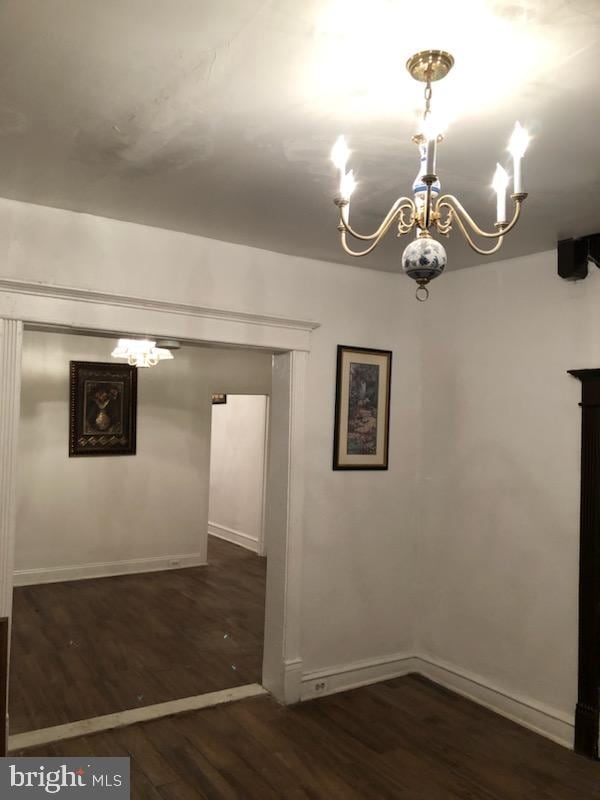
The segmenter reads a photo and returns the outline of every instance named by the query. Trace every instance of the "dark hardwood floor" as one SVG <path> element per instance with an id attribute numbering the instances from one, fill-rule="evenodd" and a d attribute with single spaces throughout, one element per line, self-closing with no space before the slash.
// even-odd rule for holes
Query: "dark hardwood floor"
<path id="1" fill-rule="evenodd" d="M 390 797 L 411 800 L 600 800 L 600 764 L 586 759 L 415 675 L 285 708 L 268 698 L 257 698 L 159 720 L 28 751 L 26 755 L 71 756 L 129 755 L 132 759 L 133 800 L 271 800 L 383 800 Z"/>
<path id="2" fill-rule="evenodd" d="M 209 535 L 209 566 L 169 571 L 15 588 L 14 593 L 9 711 L 11 733 L 22 732 L 231 687 L 261 681 L 263 642 L 266 559 Z"/>

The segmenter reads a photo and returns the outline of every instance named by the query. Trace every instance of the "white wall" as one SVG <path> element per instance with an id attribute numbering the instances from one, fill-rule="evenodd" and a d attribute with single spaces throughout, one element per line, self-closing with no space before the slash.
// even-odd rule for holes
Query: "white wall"
<path id="1" fill-rule="evenodd" d="M 554 251 L 450 273 L 435 283 L 425 311 L 423 381 L 424 412 L 423 523 L 420 548 L 421 582 L 419 651 L 489 685 L 560 718 L 572 720 L 576 699 L 580 436 L 580 383 L 565 372 L 571 368 L 600 367 L 600 273 L 594 268 L 585 282 L 574 284 L 558 279 Z"/>
<path id="2" fill-rule="evenodd" d="M 165 231 L 2 200 L 0 204 L 0 270 L 3 276 L 243 311 L 313 319 L 323 324 L 314 334 L 307 381 L 307 470 L 303 592 L 302 651 L 305 673 L 378 658 L 383 675 L 393 654 L 416 653 L 485 685 L 563 719 L 572 718 L 576 691 L 579 444 L 579 383 L 565 373 L 570 368 L 598 366 L 600 359 L 600 274 L 595 270 L 579 285 L 559 280 L 553 252 L 446 274 L 433 285 L 429 303 L 415 304 L 412 284 L 396 275 L 295 258 Z M 340 343 L 393 349 L 390 469 L 383 473 L 331 471 L 336 345 Z"/>
<path id="3" fill-rule="evenodd" d="M 413 651 L 414 553 L 418 515 L 416 494 L 420 452 L 420 356 L 416 322 L 423 309 L 414 300 L 414 285 L 401 277 L 360 268 L 296 258 L 202 238 L 75 213 L 0 200 L 0 273 L 7 277 L 250 312 L 313 319 L 323 324 L 314 334 L 307 379 L 306 506 L 303 576 L 302 652 L 305 671 Z M 386 472 L 335 472 L 331 470 L 336 347 L 340 343 L 393 350 L 390 469 Z M 331 229 L 335 237 L 335 216 L 332 210 Z"/>
<path id="4" fill-rule="evenodd" d="M 212 413 L 209 506 L 209 533 L 219 536 L 263 555 L 263 517 L 265 478 L 265 454 L 268 404 L 266 395 L 231 395 L 227 395 L 227 403 L 213 405 Z"/>
<path id="5" fill-rule="evenodd" d="M 138 370 L 138 418 L 136 456 L 73 458 L 68 457 L 68 434 L 69 360 L 109 361 L 114 339 L 28 331 L 24 334 L 16 551 L 17 583 L 30 583 L 206 563 L 209 457 L 211 414 L 210 394 L 212 390 L 270 391 L 271 355 L 262 352 L 185 347 L 175 353 L 175 358 L 154 368 Z"/>

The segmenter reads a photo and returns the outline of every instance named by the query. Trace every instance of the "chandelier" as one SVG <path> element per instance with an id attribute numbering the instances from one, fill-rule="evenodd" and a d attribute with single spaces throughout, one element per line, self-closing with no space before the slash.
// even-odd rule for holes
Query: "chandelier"
<path id="1" fill-rule="evenodd" d="M 121 358 L 126 360 L 130 366 L 135 366 L 139 368 L 146 368 L 156 366 L 162 360 L 174 359 L 169 349 L 157 347 L 155 341 L 143 340 L 119 339 L 117 347 L 112 351 L 111 356 L 114 358 Z"/>
<path id="2" fill-rule="evenodd" d="M 479 227 L 457 198 L 450 194 L 441 194 L 441 185 L 436 172 L 437 145 L 444 139 L 437 128 L 431 114 L 432 83 L 445 77 L 454 65 L 454 59 L 448 52 L 436 50 L 418 52 L 408 60 L 406 68 L 414 79 L 425 83 L 425 108 L 420 132 L 413 137 L 413 142 L 418 145 L 420 156 L 420 168 L 412 187 L 414 199 L 402 197 L 396 200 L 375 232 L 368 235 L 360 234 L 351 227 L 349 220 L 350 199 L 356 187 L 353 171 L 345 171 L 350 152 L 343 136 L 338 137 L 330 155 L 340 174 L 339 192 L 334 200 L 339 209 L 338 229 L 344 251 L 353 256 L 363 256 L 372 252 L 393 225 L 397 222 L 397 238 L 416 230 L 416 239 L 405 248 L 402 258 L 402 269 L 417 283 L 416 298 L 424 302 L 429 296 L 427 284 L 443 272 L 447 262 L 446 252 L 441 243 L 432 237 L 432 231 L 447 237 L 455 224 L 472 249 L 482 255 L 491 255 L 500 249 L 505 235 L 513 229 L 520 217 L 522 205 L 528 194 L 523 189 L 522 162 L 529 140 L 528 132 L 517 121 L 508 146 L 513 159 L 513 189 L 511 196 L 514 207 L 509 221 L 506 198 L 509 176 L 501 165 L 497 164 L 492 184 L 497 196 L 495 231 L 486 231 Z M 347 235 L 369 244 L 361 251 L 352 250 L 347 243 Z M 480 247 L 472 236 L 496 240 L 492 247 Z"/>

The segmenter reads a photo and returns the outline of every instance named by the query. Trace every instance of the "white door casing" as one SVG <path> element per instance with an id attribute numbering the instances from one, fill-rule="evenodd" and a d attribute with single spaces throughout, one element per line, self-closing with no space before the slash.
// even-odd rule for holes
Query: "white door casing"
<path id="1" fill-rule="evenodd" d="M 11 616 L 16 518 L 17 444 L 19 417 L 22 334 L 24 326 L 79 332 L 107 333 L 115 336 L 134 335 L 174 338 L 189 342 L 206 342 L 267 349 L 274 352 L 269 465 L 268 508 L 266 516 L 265 533 L 268 552 L 265 642 L 263 683 L 280 702 L 289 703 L 299 700 L 301 671 L 300 628 L 303 523 L 304 519 L 304 390 L 312 330 L 319 326 L 313 322 L 158 301 L 0 279 L 0 588 L 1 616 Z"/>

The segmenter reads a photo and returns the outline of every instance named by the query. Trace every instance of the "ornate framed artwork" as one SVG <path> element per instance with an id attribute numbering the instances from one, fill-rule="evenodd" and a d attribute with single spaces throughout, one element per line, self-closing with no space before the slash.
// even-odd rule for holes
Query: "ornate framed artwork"
<path id="1" fill-rule="evenodd" d="M 333 469 L 338 470 L 388 470 L 390 395 L 392 351 L 387 351 L 339 345 L 337 351 L 337 370 L 335 416 Z"/>
<path id="2" fill-rule="evenodd" d="M 227 402 L 227 394 L 219 393 L 213 393 L 212 396 L 212 404 L 226 404 Z"/>
<path id="3" fill-rule="evenodd" d="M 70 361 L 70 421 L 69 456 L 136 455 L 137 383 L 137 368 L 124 364 Z"/>

